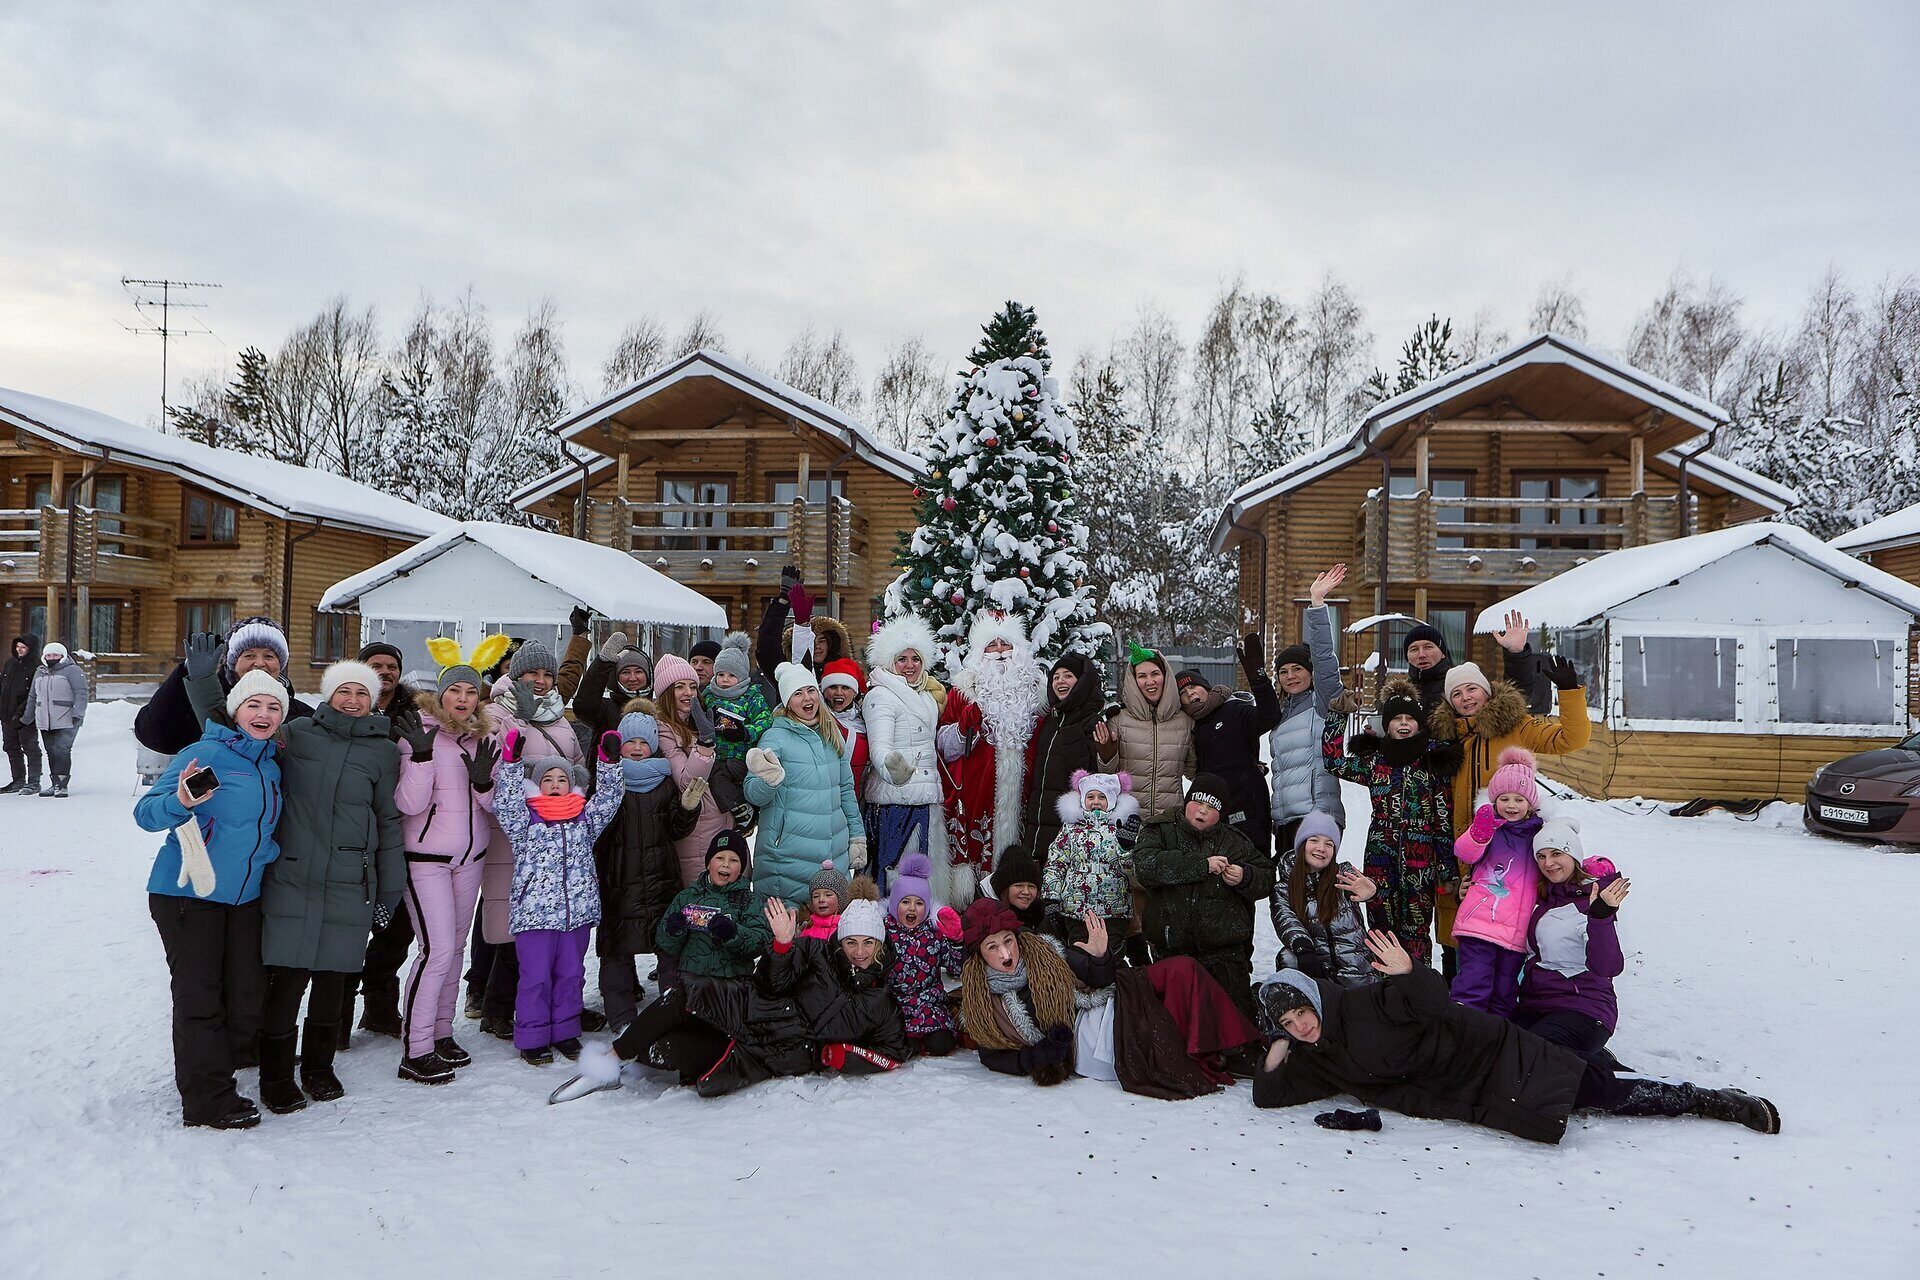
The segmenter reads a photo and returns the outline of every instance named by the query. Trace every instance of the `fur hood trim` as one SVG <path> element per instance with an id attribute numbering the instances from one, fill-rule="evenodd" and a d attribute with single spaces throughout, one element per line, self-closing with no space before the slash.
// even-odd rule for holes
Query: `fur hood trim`
<path id="1" fill-rule="evenodd" d="M 1488 702 L 1473 718 L 1470 726 L 1463 722 L 1447 701 L 1438 702 L 1429 714 L 1428 729 L 1435 741 L 1462 741 L 1469 733 L 1485 741 L 1496 741 L 1511 735 L 1528 719 L 1529 713 L 1527 701 L 1518 688 L 1506 680 L 1497 679 L 1492 682 L 1492 693 Z"/>

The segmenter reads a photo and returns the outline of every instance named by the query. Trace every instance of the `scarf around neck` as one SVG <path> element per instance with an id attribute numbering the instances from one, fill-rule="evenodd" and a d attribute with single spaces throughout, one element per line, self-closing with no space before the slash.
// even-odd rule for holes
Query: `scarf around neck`
<path id="1" fill-rule="evenodd" d="M 567 822 L 578 818 L 585 809 L 586 797 L 576 790 L 560 796 L 533 795 L 527 798 L 528 807 L 538 820 L 547 823 Z"/>
<path id="2" fill-rule="evenodd" d="M 626 791 L 633 793 L 650 793 L 665 781 L 671 772 L 671 765 L 664 757 L 656 755 L 639 760 L 631 760 L 623 757 L 620 762 Z"/>
<path id="3" fill-rule="evenodd" d="M 1024 960 L 1010 972 L 989 968 L 987 972 L 988 989 L 998 998 L 1012 1034 L 1026 1046 L 1032 1046 L 1040 1043 L 1045 1034 L 1037 1024 L 1021 997 L 1029 984 Z"/>
<path id="4" fill-rule="evenodd" d="M 520 707 L 517 692 L 511 689 L 501 700 L 510 704 L 508 708 L 511 713 L 533 725 L 549 724 L 564 716 L 564 703 L 556 688 L 537 698 L 531 707 Z"/>

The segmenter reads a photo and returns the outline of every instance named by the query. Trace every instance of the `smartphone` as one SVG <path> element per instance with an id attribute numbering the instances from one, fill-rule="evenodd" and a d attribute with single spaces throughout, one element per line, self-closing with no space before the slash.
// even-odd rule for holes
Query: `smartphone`
<path id="1" fill-rule="evenodd" d="M 203 768 L 198 772 L 187 777 L 185 784 L 188 795 L 201 800 L 218 788 L 219 782 L 216 773 L 210 768 Z"/>

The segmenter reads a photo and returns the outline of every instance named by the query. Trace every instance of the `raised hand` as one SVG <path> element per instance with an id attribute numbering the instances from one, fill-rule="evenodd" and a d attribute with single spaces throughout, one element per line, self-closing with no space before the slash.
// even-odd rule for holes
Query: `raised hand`
<path id="1" fill-rule="evenodd" d="M 961 941 L 963 934 L 963 925 L 959 914 L 950 907 L 942 906 L 935 915 L 935 928 L 940 937 L 952 942 Z"/>
<path id="2" fill-rule="evenodd" d="M 521 761 L 525 737 L 518 728 L 510 728 L 503 734 L 501 759 L 510 764 L 516 764 Z"/>
<path id="3" fill-rule="evenodd" d="M 1511 610 L 1505 615 L 1505 627 L 1492 633 L 1500 646 L 1510 652 L 1519 653 L 1527 646 L 1530 624 L 1519 610 Z"/>
<path id="4" fill-rule="evenodd" d="M 1489 842 L 1497 829 L 1505 823 L 1490 804 L 1482 804 L 1475 812 L 1470 824 L 1468 834 L 1475 843 L 1482 844 Z"/>
<path id="5" fill-rule="evenodd" d="M 477 792 L 488 792 L 494 785 L 493 772 L 501 757 L 501 751 L 492 740 L 483 738 L 476 747 L 473 756 L 468 760 L 467 771 L 472 789 Z"/>
<path id="6" fill-rule="evenodd" d="M 621 744 L 620 733 L 610 730 L 601 734 L 597 742 L 597 756 L 600 762 L 610 764 L 620 760 Z"/>
<path id="7" fill-rule="evenodd" d="M 615 631 L 609 635 L 599 648 L 598 655 L 600 659 L 610 662 L 615 661 L 628 646 L 628 638 L 625 632 Z"/>
<path id="8" fill-rule="evenodd" d="M 1409 974 L 1413 971 L 1413 960 L 1393 933 L 1385 930 L 1372 930 L 1366 935 L 1365 944 L 1374 958 L 1370 966 L 1384 975 L 1393 976 Z"/>
<path id="9" fill-rule="evenodd" d="M 590 629 L 590 613 L 583 607 L 576 604 L 570 612 L 569 619 L 572 635 L 585 635 Z"/>
<path id="10" fill-rule="evenodd" d="M 1108 721 L 1103 719 L 1096 721 L 1092 736 L 1096 744 L 1107 745 L 1115 742 L 1115 735 Z"/>
<path id="11" fill-rule="evenodd" d="M 795 913 L 782 899 L 769 897 L 765 903 L 764 913 L 775 943 L 788 946 L 793 942 L 797 929 L 797 918 Z"/>
<path id="12" fill-rule="evenodd" d="M 1107 955 L 1109 945 L 1107 924 L 1103 918 L 1089 910 L 1082 913 L 1082 920 L 1087 932 L 1086 940 L 1072 944 L 1097 959 Z"/>
<path id="13" fill-rule="evenodd" d="M 1603 890 L 1597 881 L 1591 883 L 1589 901 L 1591 905 L 1597 901 L 1617 910 L 1630 891 L 1630 881 L 1625 877 L 1618 877 L 1608 883 Z"/>
<path id="14" fill-rule="evenodd" d="M 1325 604 L 1327 595 L 1343 582 L 1347 574 L 1347 569 L 1345 563 L 1340 563 L 1316 576 L 1309 590 L 1310 603 L 1314 607 L 1319 607 Z"/>
<path id="15" fill-rule="evenodd" d="M 1236 647 L 1238 657 L 1244 671 L 1251 675 L 1263 672 L 1265 666 L 1264 645 L 1260 632 L 1247 632 Z"/>
<path id="16" fill-rule="evenodd" d="M 791 607 L 793 620 L 798 625 L 810 623 L 815 602 L 802 583 L 796 580 L 788 590 L 788 600 Z"/>
<path id="17" fill-rule="evenodd" d="M 419 720 L 404 720 L 397 726 L 401 737 L 409 746 L 412 760 L 417 763 L 431 761 L 438 730 L 428 728 Z"/>
<path id="18" fill-rule="evenodd" d="M 1558 690 L 1570 690 L 1583 688 L 1584 682 L 1576 665 L 1568 658 L 1563 655 L 1555 655 L 1544 664 L 1546 672 Z"/>
<path id="19" fill-rule="evenodd" d="M 185 640 L 186 672 L 189 679 L 200 679 L 214 674 L 218 669 L 224 646 L 219 635 L 209 632 L 197 632 L 189 635 Z"/>
<path id="20" fill-rule="evenodd" d="M 196 760 L 190 759 L 179 774 L 176 790 L 176 797 L 184 808 L 191 810 L 203 803 L 212 793 L 211 792 L 196 797 L 189 792 L 187 785 L 189 778 L 203 771 L 197 764 Z"/>
<path id="21" fill-rule="evenodd" d="M 1350 869 L 1343 869 L 1336 874 L 1335 881 L 1338 888 L 1356 902 L 1365 902 L 1371 900 L 1377 892 L 1379 886 L 1372 878 L 1361 872 Z"/>

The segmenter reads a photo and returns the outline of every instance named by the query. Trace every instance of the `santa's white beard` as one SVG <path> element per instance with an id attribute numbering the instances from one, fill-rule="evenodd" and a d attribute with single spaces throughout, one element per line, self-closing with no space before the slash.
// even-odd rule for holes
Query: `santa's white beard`
<path id="1" fill-rule="evenodd" d="M 986 736 L 997 749 L 1024 749 L 1031 735 L 1034 721 L 1042 709 L 1044 675 L 1037 664 L 989 655 L 971 670 L 972 688 L 966 692 L 981 709 Z"/>

